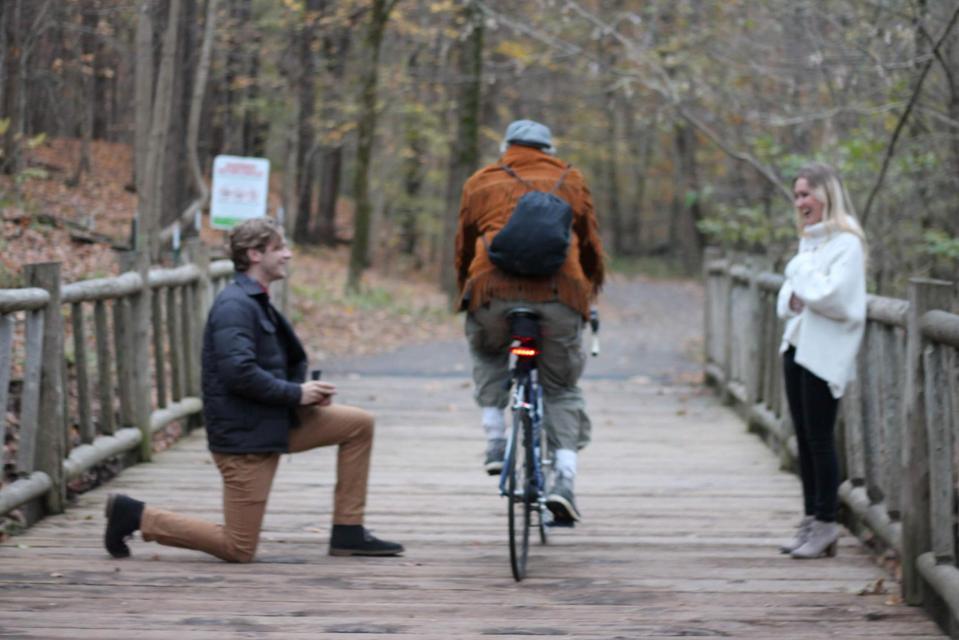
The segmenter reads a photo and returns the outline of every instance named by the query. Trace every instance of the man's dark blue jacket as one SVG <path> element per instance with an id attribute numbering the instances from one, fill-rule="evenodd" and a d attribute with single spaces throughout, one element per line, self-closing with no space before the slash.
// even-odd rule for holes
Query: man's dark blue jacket
<path id="1" fill-rule="evenodd" d="M 234 281 L 218 295 L 210 311 L 204 332 L 202 359 L 202 382 L 204 413 L 210 451 L 227 453 L 287 452 L 289 429 L 296 425 L 295 409 L 301 398 L 300 384 L 305 380 L 307 365 L 306 353 L 288 321 L 271 304 L 262 286 L 244 273 L 238 273 Z"/>

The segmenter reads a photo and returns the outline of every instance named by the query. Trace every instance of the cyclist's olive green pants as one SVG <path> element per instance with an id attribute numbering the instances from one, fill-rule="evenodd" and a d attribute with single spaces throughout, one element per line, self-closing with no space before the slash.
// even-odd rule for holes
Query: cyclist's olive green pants
<path id="1" fill-rule="evenodd" d="M 493 300 L 490 304 L 467 314 L 465 330 L 472 357 L 476 400 L 480 407 L 506 408 L 509 402 L 508 379 L 508 349 L 511 339 L 507 317 L 507 311 L 520 306 L 532 309 L 540 316 L 541 352 L 537 359 L 540 379 L 544 394 L 544 420 L 551 449 L 569 449 L 575 451 L 584 447 L 590 441 L 591 427 L 582 393 L 577 384 L 585 363 L 585 354 L 582 347 L 583 320 L 579 313 L 559 302 L 536 302 Z"/>

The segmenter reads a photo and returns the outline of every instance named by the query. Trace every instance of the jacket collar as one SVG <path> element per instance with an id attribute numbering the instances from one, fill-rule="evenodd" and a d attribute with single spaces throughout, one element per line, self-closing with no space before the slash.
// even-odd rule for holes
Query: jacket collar
<path id="1" fill-rule="evenodd" d="M 500 158 L 498 163 L 512 166 L 521 166 L 543 160 L 548 160 L 558 164 L 561 164 L 555 157 L 536 148 L 514 144 L 509 146 Z"/>
<path id="2" fill-rule="evenodd" d="M 244 272 L 237 272 L 234 280 L 239 287 L 249 296 L 268 296 L 267 292 L 265 291 L 260 283 L 250 277 Z"/>

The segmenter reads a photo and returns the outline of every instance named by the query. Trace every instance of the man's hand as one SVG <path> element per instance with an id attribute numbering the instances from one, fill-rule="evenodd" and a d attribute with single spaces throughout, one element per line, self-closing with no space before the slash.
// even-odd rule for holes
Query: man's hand
<path id="1" fill-rule="evenodd" d="M 801 299 L 800 299 L 793 293 L 790 298 L 789 305 L 790 310 L 797 314 L 802 312 L 805 306 Z"/>
<path id="2" fill-rule="evenodd" d="M 336 392 L 336 388 L 333 384 L 322 381 L 309 381 L 301 384 L 301 394 L 300 405 L 311 405 L 326 406 L 330 405 L 332 401 L 332 397 Z"/>

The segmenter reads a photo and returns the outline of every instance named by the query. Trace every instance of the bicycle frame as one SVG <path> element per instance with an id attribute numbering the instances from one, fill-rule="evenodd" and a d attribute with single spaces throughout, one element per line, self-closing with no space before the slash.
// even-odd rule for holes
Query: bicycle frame
<path id="1" fill-rule="evenodd" d="M 509 527 L 510 560 L 514 579 L 520 581 L 525 577 L 530 533 L 534 520 L 542 543 L 547 543 L 547 527 L 552 515 L 546 505 L 546 475 L 543 468 L 551 464 L 546 455 L 545 431 L 543 425 L 543 394 L 539 383 L 536 363 L 538 330 L 535 315 L 525 315 L 515 319 L 514 342 L 510 349 L 510 374 L 512 423 L 499 484 L 500 494 L 508 499 L 507 512 Z"/>
<path id="2" fill-rule="evenodd" d="M 540 493 L 539 499 L 545 507 L 545 475 L 542 467 L 549 463 L 544 451 L 542 417 L 542 390 L 538 383 L 536 369 L 533 365 L 529 370 L 514 378 L 515 382 L 511 396 L 510 408 L 515 416 L 519 412 L 526 412 L 530 417 L 530 433 L 520 433 L 522 422 L 514 420 L 508 441 L 503 469 L 500 475 L 499 487 L 500 495 L 504 496 L 508 494 L 507 484 L 508 476 L 507 470 L 511 468 L 512 457 L 515 453 L 517 440 L 522 437 L 526 443 L 531 442 L 534 455 L 533 476 L 534 486 Z M 528 393 L 534 396 L 527 400 Z"/>
<path id="3" fill-rule="evenodd" d="M 539 352 L 540 329 L 538 316 L 532 309 L 519 307 L 512 310 L 507 316 L 513 341 L 510 347 L 509 379 L 506 388 L 512 388 L 510 399 L 512 421 L 499 482 L 500 495 L 508 498 L 509 543 L 511 568 L 516 581 L 521 581 L 526 576 L 530 531 L 535 513 L 541 542 L 545 544 L 548 540 L 547 529 L 554 524 L 551 511 L 546 505 L 546 476 L 544 469 L 551 466 L 543 423 L 543 392 L 538 380 L 537 356 Z M 598 314 L 594 309 L 590 315 L 590 324 L 593 331 L 592 356 L 599 354 L 598 329 Z M 517 459 L 520 451 L 524 453 L 521 460 Z"/>

